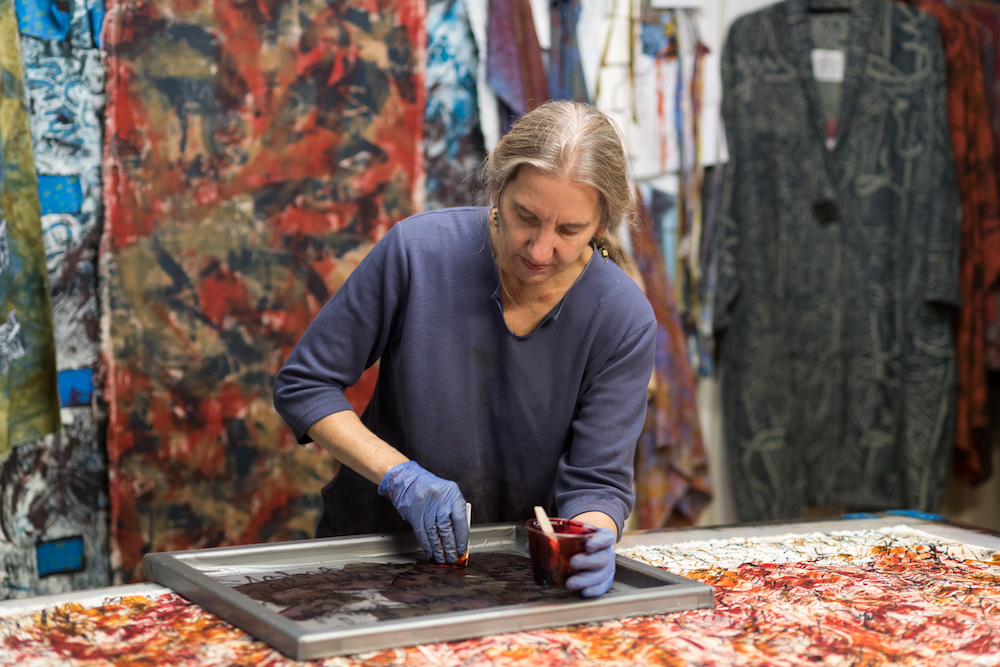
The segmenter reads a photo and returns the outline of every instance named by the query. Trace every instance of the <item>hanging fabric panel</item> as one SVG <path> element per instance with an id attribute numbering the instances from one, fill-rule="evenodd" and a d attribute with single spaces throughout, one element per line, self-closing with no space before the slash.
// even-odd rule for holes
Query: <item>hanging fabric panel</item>
<path id="1" fill-rule="evenodd" d="M 112 547 L 117 582 L 139 579 L 144 552 L 312 537 L 320 508 L 319 488 L 333 475 L 333 461 L 317 447 L 299 447 L 272 406 L 271 384 L 275 373 L 313 316 L 390 225 L 421 207 L 423 177 L 421 148 L 425 94 L 421 70 L 426 46 L 424 3 L 417 0 L 321 3 L 221 0 L 208 5 L 172 0 L 115 0 L 109 8 L 106 204 L 104 263 L 107 381 Z M 373 368 L 348 395 L 356 409 L 363 410 L 375 377 Z"/>
<path id="2" fill-rule="evenodd" d="M 431 209 L 478 203 L 478 183 L 475 176 L 485 152 L 479 112 L 477 79 L 479 56 L 464 0 L 429 0 L 427 22 L 428 44 L 426 80 L 427 98 L 425 117 L 424 167 L 426 172 L 426 208 Z"/>
<path id="3" fill-rule="evenodd" d="M 488 7 L 487 42 L 487 81 L 496 95 L 501 106 L 501 134 L 505 133 L 515 119 L 549 99 L 547 75 L 529 0 L 489 0 Z"/>
<path id="4" fill-rule="evenodd" d="M 581 10 L 580 0 L 551 0 L 550 11 L 551 44 L 549 52 L 548 85 L 552 99 L 563 99 L 589 103 L 577 36 L 577 26 Z"/>
<path id="5" fill-rule="evenodd" d="M 60 425 L 54 339 L 37 178 L 30 134 L 17 16 L 12 0 L 0 0 L 0 306 L 0 461 L 6 459 L 15 444 L 59 431 Z"/>
<path id="6" fill-rule="evenodd" d="M 639 220 L 631 235 L 633 253 L 657 322 L 657 336 L 653 379 L 645 424 L 637 445 L 635 481 L 636 501 L 639 528 L 644 529 L 694 525 L 711 498 L 711 486 L 708 470 L 708 460 L 702 436 L 695 399 L 695 378 L 689 361 L 685 331 L 680 320 L 672 286 L 651 216 L 645 204 L 638 205 Z"/>
<path id="7" fill-rule="evenodd" d="M 911 4 L 935 17 L 939 23 L 947 70 L 948 118 L 962 210 L 961 275 L 962 304 L 955 321 L 956 377 L 957 385 L 956 420 L 953 469 L 957 477 L 967 483 L 977 483 L 989 476 L 990 448 L 987 432 L 991 422 L 989 411 L 986 348 L 986 326 L 996 317 L 994 296 L 1000 276 L 1000 221 L 998 214 L 997 172 L 981 57 L 979 27 L 970 15 L 932 0 L 917 0 Z"/>

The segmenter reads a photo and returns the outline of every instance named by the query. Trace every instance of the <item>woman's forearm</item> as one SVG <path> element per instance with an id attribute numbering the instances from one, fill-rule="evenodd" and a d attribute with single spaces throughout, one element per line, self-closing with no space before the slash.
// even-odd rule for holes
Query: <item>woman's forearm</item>
<path id="1" fill-rule="evenodd" d="M 617 525 L 613 519 L 605 513 L 598 511 L 588 511 L 573 517 L 573 520 L 599 527 L 609 528 L 617 537 L 618 529 Z"/>
<path id="2" fill-rule="evenodd" d="M 408 460 L 406 456 L 371 432 L 351 409 L 331 414 L 319 420 L 309 428 L 308 435 L 319 444 L 337 460 L 377 485 L 389 469 Z"/>

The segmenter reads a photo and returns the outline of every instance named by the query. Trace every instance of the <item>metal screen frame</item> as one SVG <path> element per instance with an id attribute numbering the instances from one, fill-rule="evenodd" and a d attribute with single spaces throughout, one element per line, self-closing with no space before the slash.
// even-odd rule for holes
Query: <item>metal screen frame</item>
<path id="1" fill-rule="evenodd" d="M 367 535 L 146 554 L 142 562 L 145 575 L 265 642 L 292 659 L 305 660 L 419 644 L 466 639 L 502 633 L 715 606 L 713 587 L 622 556 L 617 556 L 615 580 L 610 591 L 601 597 L 523 603 L 477 610 L 430 614 L 416 618 L 375 621 L 343 628 L 317 630 L 287 618 L 258 601 L 217 580 L 220 570 L 246 568 L 259 572 L 312 565 L 334 568 L 359 559 L 421 559 L 425 557 L 413 535 Z M 473 526 L 470 538 L 470 558 L 474 560 L 476 552 L 505 551 L 525 556 L 526 533 L 522 525 L 513 523 Z"/>

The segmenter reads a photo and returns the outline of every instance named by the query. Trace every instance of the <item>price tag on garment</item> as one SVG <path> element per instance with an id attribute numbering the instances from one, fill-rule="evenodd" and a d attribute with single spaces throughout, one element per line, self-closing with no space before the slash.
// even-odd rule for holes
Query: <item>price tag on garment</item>
<path id="1" fill-rule="evenodd" d="M 839 83 L 843 82 L 845 67 L 845 53 L 839 50 L 821 49 L 813 49 L 811 54 L 814 77 L 816 81 L 823 82 Z"/>

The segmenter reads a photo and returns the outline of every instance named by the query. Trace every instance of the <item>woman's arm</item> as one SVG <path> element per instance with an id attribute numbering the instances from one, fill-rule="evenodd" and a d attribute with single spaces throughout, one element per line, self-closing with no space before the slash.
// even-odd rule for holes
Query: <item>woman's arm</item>
<path id="1" fill-rule="evenodd" d="M 617 535 L 618 530 L 616 522 L 608 515 L 599 511 L 589 511 L 574 516 L 573 520 L 599 527 L 608 528 Z"/>
<path id="2" fill-rule="evenodd" d="M 378 486 L 378 494 L 388 497 L 404 519 L 410 523 L 419 542 L 427 554 L 440 563 L 457 563 L 468 547 L 469 527 L 465 500 L 456 482 L 440 478 L 424 469 L 377 436 L 362 423 L 353 410 L 342 410 L 321 418 L 309 428 L 307 434 L 339 461 Z"/>
<path id="3" fill-rule="evenodd" d="M 378 437 L 363 424 L 354 411 L 344 410 L 325 416 L 312 425 L 307 432 L 308 436 L 318 443 L 338 461 L 377 485 L 391 468 L 409 459 L 392 446 Z"/>

